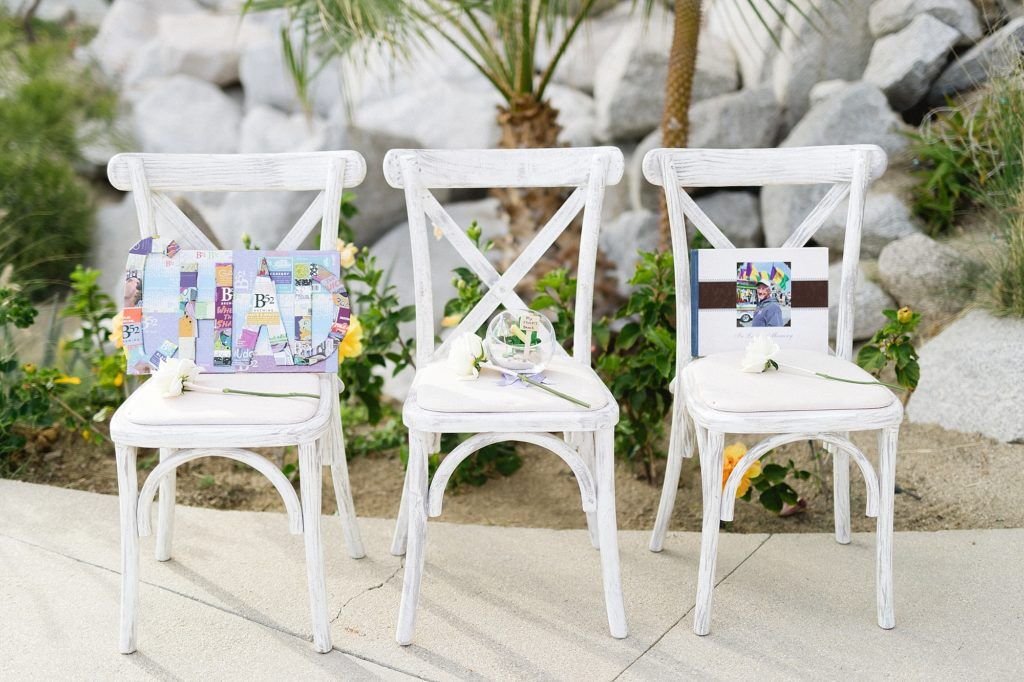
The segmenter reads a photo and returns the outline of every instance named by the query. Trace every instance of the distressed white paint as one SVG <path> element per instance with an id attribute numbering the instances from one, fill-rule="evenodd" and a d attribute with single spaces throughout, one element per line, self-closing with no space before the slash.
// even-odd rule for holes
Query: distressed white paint
<path id="1" fill-rule="evenodd" d="M 709 633 L 719 524 L 733 518 L 736 491 L 744 474 L 763 454 L 784 443 L 805 439 L 823 440 L 834 461 L 835 526 L 837 542 L 849 543 L 849 457 L 855 459 L 867 487 L 867 516 L 878 515 L 877 564 L 878 623 L 883 628 L 893 628 L 892 573 L 892 509 L 897 433 L 904 409 L 896 398 L 884 409 L 773 411 L 769 396 L 762 411 L 750 411 L 739 414 L 712 409 L 700 399 L 699 387 L 688 366 L 691 361 L 690 332 L 690 291 L 685 222 L 688 217 L 717 248 L 732 248 L 731 243 L 691 199 L 683 187 L 752 186 L 783 184 L 832 184 L 831 188 L 785 243 L 787 247 L 804 247 L 834 209 L 849 196 L 840 288 L 839 318 L 835 354 L 846 360 L 852 359 L 853 301 L 858 265 L 865 194 L 869 184 L 886 170 L 886 156 L 882 149 L 867 144 L 837 147 L 731 150 L 689 149 L 655 149 L 644 156 L 643 167 L 646 180 L 664 188 L 674 253 L 677 314 L 677 374 L 673 381 L 672 429 L 664 489 L 649 549 L 661 551 L 676 495 L 682 458 L 690 454 L 687 419 L 693 420 L 700 454 L 704 512 L 694 631 L 700 635 Z M 723 491 L 722 478 L 724 437 L 725 433 L 774 434 L 752 447 L 732 471 Z M 880 429 L 880 462 L 878 475 L 862 452 L 849 441 L 847 432 Z"/>
<path id="2" fill-rule="evenodd" d="M 222 456 L 251 465 L 266 476 L 279 492 L 288 512 L 290 532 L 304 534 L 314 647 L 320 653 L 331 650 L 320 525 L 322 466 L 330 465 L 340 518 L 348 551 L 353 558 L 365 556 L 349 488 L 339 403 L 340 383 L 334 373 L 319 376 L 319 400 L 315 414 L 307 421 L 295 424 L 264 423 L 256 425 L 221 424 L 217 425 L 149 425 L 132 422 L 121 409 L 111 419 L 111 434 L 117 453 L 122 542 L 122 592 L 120 650 L 127 654 L 135 650 L 138 601 L 138 537 L 150 534 L 150 509 L 158 487 L 160 492 L 156 555 L 158 561 L 171 558 L 176 467 L 203 456 Z M 192 248 L 213 248 L 213 244 L 180 210 L 166 193 L 192 191 L 320 191 L 316 199 L 284 238 L 278 249 L 296 249 L 319 223 L 322 249 L 333 249 L 337 238 L 342 189 L 359 184 L 365 175 L 365 161 L 356 151 L 334 151 L 300 154 L 201 155 L 123 154 L 113 157 L 107 172 L 114 187 L 132 190 L 138 214 L 141 237 L 156 237 L 156 214 L 169 221 L 184 242 Z M 247 448 L 299 445 L 301 501 L 288 480 L 273 463 Z M 135 468 L 137 447 L 161 448 L 161 460 L 139 493 Z M 267 414 L 273 414 L 273 398 L 267 398 Z"/>
<path id="3" fill-rule="evenodd" d="M 622 179 L 623 154 L 613 147 L 524 150 L 391 150 L 384 160 L 387 182 L 405 192 L 411 238 L 416 311 L 417 361 L 420 366 L 447 355 L 446 343 L 435 350 L 427 216 L 489 288 L 482 299 L 449 337 L 478 329 L 499 306 L 524 307 L 514 288 L 583 209 L 582 233 L 577 276 L 576 325 L 572 360 L 589 366 L 593 284 L 604 187 Z M 614 638 L 627 634 L 621 591 L 614 498 L 613 432 L 618 419 L 618 405 L 604 387 L 609 401 L 601 409 L 560 412 L 437 412 L 419 408 L 414 388 L 403 405 L 403 421 L 409 429 L 410 453 L 402 499 L 391 552 L 406 555 L 405 574 L 396 638 L 403 646 L 412 643 L 424 561 L 427 518 L 441 513 L 444 488 L 457 465 L 481 446 L 513 439 L 541 445 L 563 459 L 576 475 L 593 542 L 600 549 L 609 629 Z M 469 187 L 538 187 L 574 187 L 567 200 L 504 274 L 499 274 L 477 249 L 431 193 L 430 189 Z M 438 449 L 440 433 L 475 433 L 443 460 L 430 487 L 427 483 L 427 456 Z"/>

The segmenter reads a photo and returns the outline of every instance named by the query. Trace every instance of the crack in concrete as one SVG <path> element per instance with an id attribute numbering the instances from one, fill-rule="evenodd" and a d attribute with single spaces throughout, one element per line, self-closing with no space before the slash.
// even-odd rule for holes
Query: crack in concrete
<path id="1" fill-rule="evenodd" d="M 404 568 L 404 556 L 399 565 L 392 574 L 379 584 L 373 585 L 359 592 L 348 599 L 344 602 L 330 622 L 333 624 L 339 619 L 342 613 L 348 605 L 356 599 L 370 592 L 380 589 L 396 577 L 399 572 Z"/>
<path id="2" fill-rule="evenodd" d="M 677 626 L 692 612 L 696 605 L 695 603 L 684 613 L 643 651 L 635 658 L 613 678 L 613 682 L 619 679 L 638 661 L 646 655 L 671 631 Z M 767 537 L 761 542 L 745 557 L 725 575 L 718 580 L 715 584 L 715 589 L 725 581 L 743 565 L 773 537 L 774 533 L 769 533 Z"/>
<path id="3" fill-rule="evenodd" d="M 312 642 L 312 637 L 271 624 L 251 619 L 242 614 L 168 587 L 140 579 L 140 583 L 175 595 L 214 609 L 254 624 L 306 642 Z M 94 568 L 120 576 L 120 571 L 73 556 L 34 542 L 0 532 L 0 537 Z M 375 660 L 353 652 L 342 649 L 332 644 L 333 651 L 421 680 L 428 679 L 416 674 L 400 669 L 381 661 Z M 346 601 L 342 609 L 355 598 L 367 592 L 381 587 L 393 578 L 404 565 L 404 560 L 397 570 L 379 585 L 367 589 Z"/>

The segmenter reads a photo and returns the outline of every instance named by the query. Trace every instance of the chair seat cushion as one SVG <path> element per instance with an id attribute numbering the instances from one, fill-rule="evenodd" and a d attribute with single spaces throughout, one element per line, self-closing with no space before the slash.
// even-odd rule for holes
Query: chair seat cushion
<path id="1" fill-rule="evenodd" d="M 883 386 L 854 384 L 825 379 L 801 370 L 807 370 L 856 381 L 874 381 L 874 377 L 853 363 L 827 354 L 796 350 L 781 350 L 776 357 L 781 369 L 759 373 L 742 372 L 740 368 L 743 352 L 713 354 L 693 361 L 684 370 L 686 385 L 695 387 L 696 398 L 711 409 L 729 412 L 758 412 L 869 409 L 888 407 L 896 399 L 892 392 Z"/>
<path id="2" fill-rule="evenodd" d="M 503 374 L 496 370 L 484 367 L 476 380 L 463 380 L 452 375 L 444 360 L 435 361 L 417 370 L 413 385 L 418 406 L 426 410 L 442 412 L 556 412 L 598 410 L 608 403 L 608 391 L 592 369 L 567 358 L 555 358 L 543 372 L 547 386 L 588 403 L 590 407 L 586 408 L 554 395 L 537 387 L 518 381 L 511 385 L 502 385 Z"/>
<path id="3" fill-rule="evenodd" d="M 320 399 L 300 397 L 269 397 L 226 394 L 215 394 L 187 391 L 177 397 L 169 398 L 162 397 L 154 381 L 147 380 L 125 401 L 118 411 L 122 417 L 133 423 L 143 425 L 244 425 L 295 424 L 310 420 L 316 413 Z M 283 374 L 261 374 L 237 373 L 233 374 L 201 374 L 198 383 L 211 387 L 275 393 L 297 392 L 321 395 L 320 375 L 307 373 Z"/>

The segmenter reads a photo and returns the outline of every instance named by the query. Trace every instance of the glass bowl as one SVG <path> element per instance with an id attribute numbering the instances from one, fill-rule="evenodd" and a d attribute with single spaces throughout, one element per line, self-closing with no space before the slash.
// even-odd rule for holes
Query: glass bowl
<path id="1" fill-rule="evenodd" d="M 553 328 L 549 320 L 543 315 L 533 310 L 521 309 L 503 311 L 494 317 L 489 324 L 484 342 L 485 352 L 490 363 L 505 370 L 521 374 L 535 374 L 543 371 L 552 358 L 556 341 Z"/>

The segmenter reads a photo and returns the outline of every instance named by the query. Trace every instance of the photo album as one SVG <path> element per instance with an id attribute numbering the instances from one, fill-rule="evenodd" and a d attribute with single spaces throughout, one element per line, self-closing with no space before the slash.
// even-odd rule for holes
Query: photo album
<path id="1" fill-rule="evenodd" d="M 209 373 L 252 372 L 336 372 L 338 364 L 337 347 L 349 328 L 350 300 L 340 277 L 339 254 L 335 251 L 181 250 L 175 242 L 144 238 L 131 249 L 125 275 L 122 332 L 129 374 L 149 374 L 166 358 L 191 359 Z"/>
<path id="2" fill-rule="evenodd" d="M 691 303 L 691 352 L 695 357 L 709 353 L 743 350 L 753 337 L 767 335 L 781 347 L 827 352 L 828 348 L 828 248 L 797 248 L 702 249 L 690 251 Z"/>

